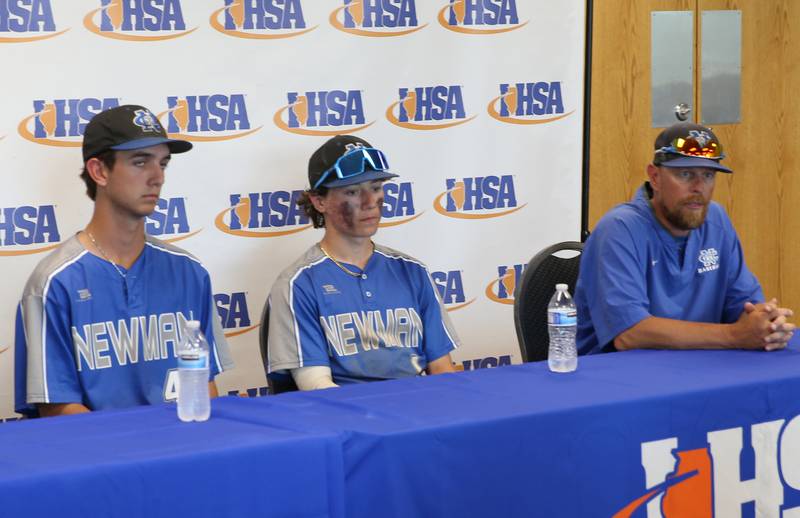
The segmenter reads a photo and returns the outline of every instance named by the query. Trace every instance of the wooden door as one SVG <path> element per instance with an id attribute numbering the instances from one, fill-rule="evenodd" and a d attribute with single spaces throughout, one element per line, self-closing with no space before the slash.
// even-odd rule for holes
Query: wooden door
<path id="1" fill-rule="evenodd" d="M 652 143 L 660 129 L 651 127 L 650 82 L 650 12 L 694 10 L 696 49 L 703 36 L 698 29 L 701 10 L 734 10 L 742 11 L 742 121 L 736 124 L 712 126 L 729 154 L 724 162 L 736 172 L 732 175 L 719 175 L 714 199 L 726 208 L 741 238 L 748 265 L 761 282 L 767 297 L 778 297 L 782 304 L 800 310 L 800 113 L 800 2 L 791 0 L 594 0 L 589 199 L 589 231 L 601 216 L 613 206 L 631 198 L 645 178 L 645 167 L 652 157 Z M 702 113 L 700 98 L 700 53 L 698 49 L 695 53 L 695 97 L 693 102 L 695 121 Z"/>

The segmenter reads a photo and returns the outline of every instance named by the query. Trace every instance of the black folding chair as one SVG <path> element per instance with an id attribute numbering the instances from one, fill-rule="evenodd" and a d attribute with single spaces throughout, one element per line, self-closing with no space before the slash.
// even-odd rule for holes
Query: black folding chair
<path id="1" fill-rule="evenodd" d="M 270 308 L 269 300 L 266 301 L 261 318 L 259 334 L 259 344 L 262 361 L 266 375 L 268 384 L 268 393 L 271 395 L 279 394 L 284 392 L 297 391 L 298 389 L 290 373 L 268 373 L 268 354 L 267 350 L 268 346 Z"/>
<path id="2" fill-rule="evenodd" d="M 523 275 L 522 281 L 514 296 L 514 316 L 516 332 L 520 347 L 523 362 L 541 361 L 547 358 L 549 342 L 547 322 L 547 307 L 550 299 L 555 291 L 555 285 L 559 283 L 568 284 L 570 293 L 574 295 L 575 285 L 578 275 L 583 244 L 579 242 L 570 241 L 559 243 L 543 249 L 530 260 Z M 559 257 L 559 255 L 568 255 L 569 257 Z"/>

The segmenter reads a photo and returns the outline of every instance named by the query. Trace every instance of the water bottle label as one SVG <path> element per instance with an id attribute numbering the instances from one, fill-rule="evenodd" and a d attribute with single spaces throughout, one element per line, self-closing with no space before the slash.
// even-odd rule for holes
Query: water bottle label
<path id="1" fill-rule="evenodd" d="M 548 311 L 548 324 L 558 326 L 570 326 L 577 325 L 577 311 L 574 309 L 570 310 L 552 310 Z"/>
<path id="2" fill-rule="evenodd" d="M 208 366 L 208 355 L 198 355 L 200 354 L 189 355 L 185 354 L 180 356 L 179 355 L 177 364 L 179 369 L 206 369 Z"/>

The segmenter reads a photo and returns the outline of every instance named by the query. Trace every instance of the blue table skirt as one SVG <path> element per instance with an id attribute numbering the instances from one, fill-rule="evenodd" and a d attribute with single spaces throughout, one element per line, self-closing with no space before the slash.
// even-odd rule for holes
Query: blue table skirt
<path id="1" fill-rule="evenodd" d="M 581 358 L 578 371 L 571 374 L 550 373 L 545 362 L 448 375 L 411 379 L 309 393 L 294 393 L 248 401 L 225 409 L 225 416 L 306 433 L 339 432 L 343 443 L 346 515 L 359 517 L 458 516 L 611 516 L 647 491 L 642 463 L 642 443 L 676 437 L 679 451 L 708 447 L 707 432 L 741 427 L 745 445 L 749 445 L 751 424 L 781 419 L 788 420 L 800 414 L 800 354 L 796 349 L 770 353 L 742 351 L 638 351 Z M 754 454 L 744 449 L 740 479 L 753 478 Z M 800 506 L 800 488 L 783 487 L 786 507 Z"/>
<path id="2" fill-rule="evenodd" d="M 631 516 L 646 516 L 644 508 L 649 489 L 642 457 L 643 444 L 674 439 L 674 453 L 703 450 L 709 462 L 721 461 L 711 453 L 709 434 L 727 429 L 742 437 L 739 473 L 725 475 L 743 481 L 754 477 L 757 457 L 767 455 L 750 447 L 753 425 L 776 421 L 775 449 L 800 453 L 800 434 L 786 432 L 789 421 L 800 432 L 800 352 L 794 349 L 770 353 L 739 351 L 637 351 L 580 358 L 578 371 L 570 374 L 550 373 L 545 362 L 260 398 L 222 398 L 214 401 L 209 423 L 178 423 L 172 405 L 6 424 L 0 428 L 0 516 L 214 516 L 485 517 L 535 516 L 554 517 L 611 516 L 627 507 Z M 762 516 L 780 516 L 780 511 L 800 506 L 800 489 L 780 459 L 773 459 L 779 473 L 775 491 L 783 500 L 778 509 L 760 509 Z M 740 498 L 725 491 L 721 472 L 693 476 L 721 489 L 704 501 L 687 503 L 702 509 Z M 671 506 L 686 505 L 687 481 L 672 477 L 670 490 L 657 487 L 651 497 L 668 499 Z M 743 516 L 755 516 L 755 502 L 736 503 Z"/>
<path id="3" fill-rule="evenodd" d="M 177 420 L 174 404 L 16 422 L 0 426 L 0 517 L 170 518 L 270 516 L 283 517 L 302 517 L 343 516 L 340 442 L 336 433 L 307 435 L 244 421 L 231 421 L 219 415 L 226 406 L 237 402 L 232 397 L 213 401 L 213 418 L 204 423 L 183 423 Z M 298 488 L 304 488 L 305 494 L 298 494 Z"/>

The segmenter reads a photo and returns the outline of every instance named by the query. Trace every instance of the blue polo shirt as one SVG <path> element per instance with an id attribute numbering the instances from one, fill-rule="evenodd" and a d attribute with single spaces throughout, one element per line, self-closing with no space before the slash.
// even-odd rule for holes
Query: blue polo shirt
<path id="1" fill-rule="evenodd" d="M 717 203 L 711 201 L 704 224 L 690 232 L 684 245 L 678 241 L 656 220 L 644 185 L 631 201 L 615 207 L 602 218 L 584 247 L 575 297 L 578 314 L 577 346 L 580 355 L 614 350 L 613 341 L 619 334 L 650 316 L 695 322 L 730 323 L 737 321 L 746 302 L 763 302 L 764 298 L 760 285 L 745 263 L 739 239 L 724 209 Z"/>

